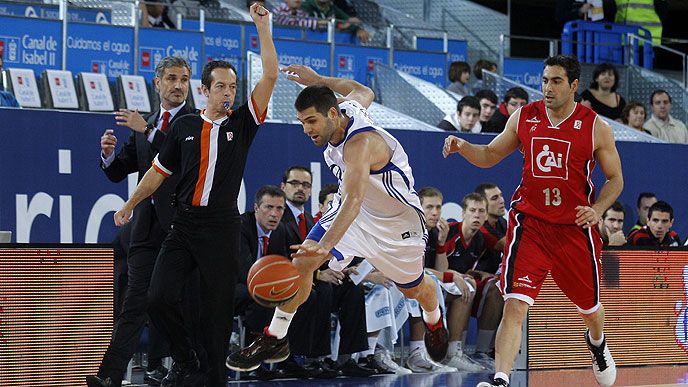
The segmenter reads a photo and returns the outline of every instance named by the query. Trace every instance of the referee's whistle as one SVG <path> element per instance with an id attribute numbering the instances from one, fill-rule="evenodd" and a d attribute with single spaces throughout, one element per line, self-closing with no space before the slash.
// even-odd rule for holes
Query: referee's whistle
<path id="1" fill-rule="evenodd" d="M 229 110 L 230 106 L 229 102 L 227 101 L 226 100 L 223 104 L 223 105 L 225 109 L 225 110 Z"/>

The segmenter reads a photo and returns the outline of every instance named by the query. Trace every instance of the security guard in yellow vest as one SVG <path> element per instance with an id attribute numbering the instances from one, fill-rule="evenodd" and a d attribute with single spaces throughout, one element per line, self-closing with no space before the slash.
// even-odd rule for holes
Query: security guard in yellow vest
<path id="1" fill-rule="evenodd" d="M 660 19 L 655 10 L 654 0 L 616 0 L 617 10 L 615 20 L 616 23 L 635 25 L 642 27 L 650 31 L 653 40 L 653 44 L 657 45 L 661 44 L 662 28 L 662 24 Z"/>

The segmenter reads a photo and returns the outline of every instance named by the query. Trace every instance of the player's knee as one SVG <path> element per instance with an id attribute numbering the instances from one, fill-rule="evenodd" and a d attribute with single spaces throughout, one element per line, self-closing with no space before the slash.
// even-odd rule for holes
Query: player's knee
<path id="1" fill-rule="evenodd" d="M 522 322 L 525 318 L 527 314 L 529 307 L 529 303 L 519 299 L 511 298 L 505 301 L 503 320 L 518 323 Z"/>

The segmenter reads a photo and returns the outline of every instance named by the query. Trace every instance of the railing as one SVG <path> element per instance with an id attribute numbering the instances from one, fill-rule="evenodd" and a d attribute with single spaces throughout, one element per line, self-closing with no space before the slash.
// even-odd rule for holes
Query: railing
<path id="1" fill-rule="evenodd" d="M 688 88 L 688 55 L 679 51 L 663 45 L 653 45 L 653 48 L 655 48 L 680 56 L 682 61 L 682 68 L 681 72 L 682 76 L 682 83 L 684 88 Z M 630 44 L 626 46 L 626 57 L 629 64 L 634 65 L 638 65 L 635 61 L 636 53 L 633 51 L 637 45 L 633 44 L 636 40 L 645 44 L 652 44 L 652 40 L 644 38 L 634 34 L 626 34 Z"/>

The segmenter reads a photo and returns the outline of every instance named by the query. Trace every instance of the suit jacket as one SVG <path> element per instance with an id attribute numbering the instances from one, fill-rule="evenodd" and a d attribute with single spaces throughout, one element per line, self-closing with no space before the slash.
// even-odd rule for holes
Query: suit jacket
<path id="1" fill-rule="evenodd" d="M 251 211 L 241 215 L 241 241 L 240 258 L 238 282 L 246 285 L 249 270 L 258 257 L 258 234 L 256 222 L 255 212 Z M 268 246 L 267 255 L 272 254 L 287 256 L 288 250 L 288 246 L 286 242 L 286 235 L 284 226 L 280 223 L 277 228 L 271 232 Z"/>
<path id="2" fill-rule="evenodd" d="M 129 173 L 139 172 L 139 182 L 151 166 L 153 159 L 157 154 L 165 138 L 165 134 L 160 131 L 156 131 L 152 143 L 148 142 L 147 138 L 144 134 L 132 130 L 131 135 L 108 168 L 101 162 L 101 167 L 110 181 L 119 182 L 125 179 Z M 137 241 L 146 240 L 149 234 L 152 217 L 157 216 L 158 221 L 163 230 L 169 230 L 174 213 L 174 209 L 171 204 L 171 198 L 176 188 L 180 175 L 174 174 L 165 180 L 152 196 L 154 205 L 148 200 L 144 200 L 135 208 L 132 230 L 132 238 Z M 169 126 L 181 116 L 195 112 L 186 105 L 170 120 Z M 155 125 L 160 114 L 160 109 L 143 118 L 150 124 Z"/>
<path id="3" fill-rule="evenodd" d="M 300 234 L 298 224 L 293 213 L 288 205 L 284 207 L 285 209 L 284 213 L 281 219 L 281 224 L 285 226 L 287 238 L 287 248 L 292 245 L 301 244 L 303 241 Z M 312 215 L 307 211 L 304 212 L 307 228 L 308 232 L 313 227 L 315 223 Z"/>

